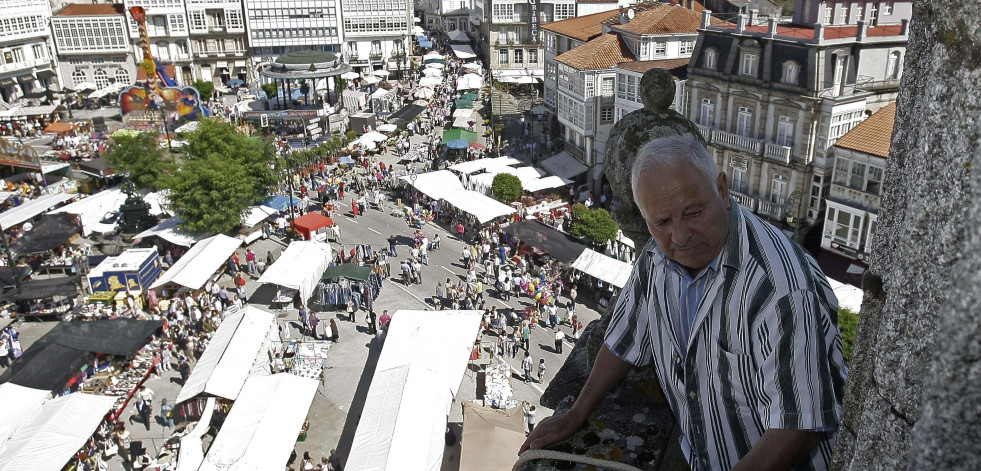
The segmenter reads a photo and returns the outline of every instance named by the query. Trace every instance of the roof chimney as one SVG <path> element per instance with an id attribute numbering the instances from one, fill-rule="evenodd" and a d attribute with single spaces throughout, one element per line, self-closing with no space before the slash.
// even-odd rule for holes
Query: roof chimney
<path id="1" fill-rule="evenodd" d="M 755 25 L 757 21 L 757 17 L 759 12 L 758 9 L 750 9 L 749 12 L 748 25 L 751 26 Z"/>
<path id="2" fill-rule="evenodd" d="M 628 13 L 626 13 L 630 10 L 621 10 L 620 15 L 619 23 L 622 25 L 626 25 L 629 21 Z"/>
<path id="3" fill-rule="evenodd" d="M 736 28 L 738 32 L 742 32 L 745 30 L 746 26 L 746 22 L 747 18 L 745 14 L 738 14 L 737 17 L 737 28 Z"/>
<path id="4" fill-rule="evenodd" d="M 857 23 L 857 28 L 856 39 L 861 42 L 866 36 L 867 34 L 867 23 L 863 20 L 859 20 Z"/>
<path id="5" fill-rule="evenodd" d="M 813 38 L 816 42 L 820 42 L 823 38 L 824 31 L 825 27 L 823 24 L 816 24 L 814 28 L 814 38 Z"/>
<path id="6" fill-rule="evenodd" d="M 902 19 L 902 22 L 901 35 L 906 36 L 908 36 L 909 32 L 909 24 L 910 20 L 908 19 Z"/>
<path id="7" fill-rule="evenodd" d="M 767 37 L 772 38 L 777 35 L 777 20 L 774 18 L 768 18 L 768 28 Z"/>
<path id="8" fill-rule="evenodd" d="M 711 10 L 703 10 L 702 15 L 701 28 L 705 28 L 709 26 L 711 23 Z"/>

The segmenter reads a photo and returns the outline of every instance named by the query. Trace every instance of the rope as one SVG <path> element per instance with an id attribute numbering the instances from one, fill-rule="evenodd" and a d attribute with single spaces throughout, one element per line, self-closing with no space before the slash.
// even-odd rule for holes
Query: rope
<path id="1" fill-rule="evenodd" d="M 535 450 L 528 450 L 521 454 L 511 470 L 515 471 L 525 462 L 537 459 L 561 460 L 584 464 L 615 471 L 641 471 L 640 469 L 623 463 L 615 462 L 591 457 L 544 449 L 539 449 Z"/>

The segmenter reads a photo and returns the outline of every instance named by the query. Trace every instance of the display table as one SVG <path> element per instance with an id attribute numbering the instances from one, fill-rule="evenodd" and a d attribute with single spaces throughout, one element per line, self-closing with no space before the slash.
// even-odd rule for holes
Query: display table
<path id="1" fill-rule="evenodd" d="M 483 398 L 484 405 L 502 409 L 508 409 L 519 405 L 518 401 L 513 399 L 513 389 L 511 385 L 511 373 L 509 364 L 499 363 L 487 365 L 484 371 L 485 375 L 485 394 Z"/>
<path id="2" fill-rule="evenodd" d="M 298 290 L 280 287 L 270 303 L 270 309 L 277 309 L 283 311 L 287 310 L 289 305 L 292 303 L 297 294 Z"/>

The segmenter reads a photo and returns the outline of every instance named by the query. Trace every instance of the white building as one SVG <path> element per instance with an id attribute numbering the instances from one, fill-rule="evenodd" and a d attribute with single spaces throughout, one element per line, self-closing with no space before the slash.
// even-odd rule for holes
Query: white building
<path id="1" fill-rule="evenodd" d="M 830 190 L 826 201 L 827 211 L 822 232 L 821 245 L 823 249 L 849 258 L 867 261 L 872 252 L 871 244 L 876 227 L 895 116 L 896 105 L 893 103 L 882 108 L 837 140 L 829 152 L 834 161 Z"/>
<path id="2" fill-rule="evenodd" d="M 246 80 L 249 65 L 247 56 L 245 19 L 241 0 L 236 1 L 214 0 L 186 0 L 187 11 L 192 55 L 194 59 L 193 70 L 195 76 L 202 80 L 225 84 L 232 79 Z"/>
<path id="3" fill-rule="evenodd" d="M 65 79 L 66 87 L 73 88 L 84 82 L 91 82 L 101 89 L 112 83 L 131 84 L 135 81 L 137 68 L 131 40 L 126 23 L 123 4 L 69 4 L 52 16 L 52 29 L 61 75 Z"/>
<path id="4" fill-rule="evenodd" d="M 192 66 L 192 57 L 188 38 L 189 32 L 186 9 L 184 0 L 125 0 L 126 14 L 129 25 L 130 33 L 138 61 L 143 61 L 143 53 L 139 43 L 140 36 L 137 24 L 130 14 L 129 9 L 135 6 L 143 7 L 146 13 L 146 20 L 150 51 L 154 58 L 163 63 L 173 63 L 177 72 L 177 76 L 172 78 L 182 85 L 189 85 L 200 77 L 194 73 Z M 137 79 L 144 79 L 141 71 Z"/>
<path id="5" fill-rule="evenodd" d="M 2 5 L 0 12 L 0 101 L 8 104 L 16 101 L 33 92 L 39 92 L 49 88 L 61 89 L 54 63 L 54 53 L 50 43 L 50 26 L 51 10 L 47 0 L 6 0 Z"/>
<path id="6" fill-rule="evenodd" d="M 409 47 L 413 22 L 413 3 L 408 0 L 340 0 L 342 12 L 344 41 L 343 50 L 343 59 L 357 71 L 366 72 L 379 69 L 392 70 L 408 68 L 407 53 Z"/>
<path id="7" fill-rule="evenodd" d="M 421 0 L 416 3 L 416 15 L 422 20 L 422 24 L 427 29 L 431 28 L 447 32 L 456 30 L 471 31 L 478 25 L 479 21 L 471 22 L 471 17 L 479 3 L 482 5 L 483 0 Z"/>
<path id="8" fill-rule="evenodd" d="M 341 29 L 340 0 L 244 0 L 248 38 L 248 46 L 255 62 L 269 62 L 281 55 L 300 50 L 314 50 L 340 54 L 343 35 Z"/>

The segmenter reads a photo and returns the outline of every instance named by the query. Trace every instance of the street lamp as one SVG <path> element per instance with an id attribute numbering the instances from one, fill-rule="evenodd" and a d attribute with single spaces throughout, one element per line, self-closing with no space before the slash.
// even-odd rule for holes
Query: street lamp
<path id="1" fill-rule="evenodd" d="M 293 196 L 294 190 L 292 175 L 290 171 L 290 160 L 287 156 L 292 152 L 287 141 L 280 141 L 279 144 L 282 158 L 285 162 L 286 176 L 289 190 L 288 201 L 290 212 L 290 220 L 291 224 L 296 218 L 295 213 Z"/>

